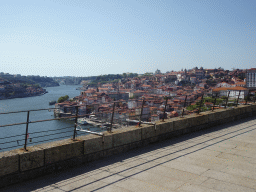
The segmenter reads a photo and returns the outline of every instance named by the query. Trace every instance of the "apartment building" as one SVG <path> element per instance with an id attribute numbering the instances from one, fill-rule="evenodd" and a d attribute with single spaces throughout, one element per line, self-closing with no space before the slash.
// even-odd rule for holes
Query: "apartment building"
<path id="1" fill-rule="evenodd" d="M 228 92 L 230 92 L 229 97 L 233 98 L 237 98 L 239 97 L 240 99 L 244 99 L 248 94 L 248 89 L 246 88 L 241 87 L 237 86 L 238 87 L 222 87 L 213 89 L 212 92 L 214 93 L 218 92 L 219 94 L 219 96 L 228 96 Z"/>
<path id="2" fill-rule="evenodd" d="M 255 89 L 256 87 L 256 68 L 252 68 L 248 70 L 247 69 L 246 78 L 246 87 L 249 89 Z"/>

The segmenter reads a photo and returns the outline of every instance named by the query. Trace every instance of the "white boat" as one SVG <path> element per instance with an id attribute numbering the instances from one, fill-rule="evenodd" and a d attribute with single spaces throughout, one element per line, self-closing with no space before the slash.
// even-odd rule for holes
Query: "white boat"
<path id="1" fill-rule="evenodd" d="M 87 125 L 88 123 L 85 118 L 79 118 L 77 121 L 77 123 L 84 125 Z"/>

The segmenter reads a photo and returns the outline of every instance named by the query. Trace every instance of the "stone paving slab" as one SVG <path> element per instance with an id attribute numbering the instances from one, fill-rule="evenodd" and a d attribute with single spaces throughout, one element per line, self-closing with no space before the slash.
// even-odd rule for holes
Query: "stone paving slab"
<path id="1" fill-rule="evenodd" d="M 171 162 L 182 162 L 186 164 L 193 165 L 195 165 L 203 168 L 210 169 L 218 171 L 222 170 L 228 166 L 225 164 L 225 160 L 221 159 L 213 158 L 202 158 L 182 157 L 184 158 L 180 158 L 173 161 Z"/>
<path id="2" fill-rule="evenodd" d="M 210 192 L 218 192 L 217 190 L 211 189 L 208 188 L 201 185 L 198 185 L 187 183 L 186 184 L 180 187 L 175 191 L 180 192 L 207 192 L 205 191 Z"/>
<path id="3" fill-rule="evenodd" d="M 219 155 L 218 156 L 219 158 L 223 158 L 224 159 L 238 161 L 247 162 L 251 163 L 256 164 L 256 159 L 251 157 L 241 156 L 243 155 L 238 155 L 234 153 L 235 154 L 225 153 L 225 151 L 224 151 Z"/>
<path id="4" fill-rule="evenodd" d="M 154 184 L 155 185 L 161 187 L 165 189 L 174 190 L 186 183 L 182 181 L 175 178 L 168 177 L 160 175 L 160 174 L 148 172 L 143 172 L 138 174 L 137 174 L 131 177 L 131 178 L 141 180 L 139 181 L 143 181 Z"/>
<path id="5" fill-rule="evenodd" d="M 170 189 L 166 188 L 163 187 L 155 184 L 149 181 L 145 181 L 131 178 L 123 181 L 119 182 L 116 184 L 115 185 L 123 188 L 128 189 L 131 191 L 136 192 L 140 192 L 157 191 L 161 191 L 166 192 L 171 191 Z"/>
<path id="6" fill-rule="evenodd" d="M 256 118 L 252 117 L 237 122 L 215 127 L 168 140 L 131 151 L 99 160 L 68 170 L 46 176 L 29 181 L 4 188 L 0 191 L 51 191 L 55 192 L 80 191 L 100 191 L 105 192 L 109 191 L 114 192 L 122 191 L 126 192 L 133 191 L 139 192 L 147 191 L 170 191 L 181 192 L 194 191 L 198 192 L 203 191 L 211 192 L 222 191 L 230 191 L 234 192 L 238 191 L 255 192 L 256 188 Z"/>
<path id="7" fill-rule="evenodd" d="M 200 175 L 208 170 L 208 168 L 206 168 L 199 166 L 191 164 L 189 165 L 191 166 L 187 166 L 187 164 L 182 162 L 178 162 L 170 161 L 168 162 L 163 164 L 164 167 L 176 169 L 187 172 L 192 173 L 199 175 Z"/>
<path id="8" fill-rule="evenodd" d="M 219 180 L 213 179 L 209 179 L 203 183 L 202 186 L 219 191 L 228 192 L 255 192 L 255 190 L 250 188 L 245 187 L 240 185 L 234 184 L 227 182 L 226 182 Z"/>
<path id="9" fill-rule="evenodd" d="M 246 177 L 234 175 L 235 174 L 230 174 L 219 171 L 212 170 L 208 170 L 208 171 L 202 174 L 204 176 L 219 180 L 231 183 L 236 184 L 247 187 L 252 189 L 256 189 L 256 180 L 252 179 Z"/>
<path id="10" fill-rule="evenodd" d="M 255 168 L 256 170 L 255 165 L 252 169 L 248 170 L 250 169 L 241 169 L 231 165 L 228 166 L 220 171 L 223 172 L 234 175 L 245 177 L 251 178 L 256 180 L 256 172 Z"/>

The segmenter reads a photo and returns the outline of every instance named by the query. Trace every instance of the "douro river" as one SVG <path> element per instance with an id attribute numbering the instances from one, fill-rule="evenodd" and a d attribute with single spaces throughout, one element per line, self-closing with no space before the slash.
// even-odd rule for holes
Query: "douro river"
<path id="1" fill-rule="evenodd" d="M 59 97 L 67 95 L 71 98 L 79 95 L 81 90 L 75 90 L 80 86 L 76 85 L 62 85 L 57 87 L 49 87 L 45 89 L 49 92 L 45 94 L 40 96 L 22 98 L 18 98 L 6 100 L 0 100 L 0 113 L 10 112 L 15 111 L 24 111 L 38 109 L 54 108 L 55 105 L 49 106 L 49 102 L 53 100 L 57 101 Z M 29 124 L 28 129 L 27 142 L 29 146 L 47 142 L 69 138 L 73 137 L 74 126 L 74 122 L 70 121 L 62 120 L 55 120 L 53 121 L 49 121 Z M 19 125 L 4 127 L 0 127 L 0 152 L 1 152 L 24 147 L 25 139 L 26 124 Z M 26 122 L 27 120 L 27 115 L 26 111 L 21 113 L 0 114 L 0 125 L 19 123 Z M 31 111 L 29 115 L 29 121 L 33 121 L 40 120 L 50 119 L 54 118 L 53 111 L 44 110 L 42 111 Z M 91 130 L 96 131 L 101 131 L 96 128 L 90 127 Z M 78 134 L 82 134 L 79 131 Z"/>

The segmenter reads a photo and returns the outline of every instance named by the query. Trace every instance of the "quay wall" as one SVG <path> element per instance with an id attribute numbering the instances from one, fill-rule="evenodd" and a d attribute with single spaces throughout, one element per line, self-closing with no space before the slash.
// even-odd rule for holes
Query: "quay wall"
<path id="1" fill-rule="evenodd" d="M 75 140 L 68 139 L 28 147 L 28 151 L 24 151 L 23 149 L 17 149 L 0 153 L 0 188 L 9 185 L 49 174 L 60 170 L 69 168 L 105 157 L 124 152 L 156 142 L 163 140 L 170 139 L 177 136 L 197 131 L 219 125 L 256 115 L 256 104 L 251 105 L 239 105 L 238 107 L 230 109 L 217 109 L 213 111 L 201 112 L 199 115 L 195 114 L 182 117 L 178 117 L 162 121 L 156 122 L 156 125 L 143 125 L 140 127 L 130 127 L 114 130 L 112 133 L 104 132 L 104 136 L 88 135 L 79 137 Z"/>

